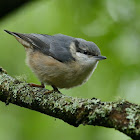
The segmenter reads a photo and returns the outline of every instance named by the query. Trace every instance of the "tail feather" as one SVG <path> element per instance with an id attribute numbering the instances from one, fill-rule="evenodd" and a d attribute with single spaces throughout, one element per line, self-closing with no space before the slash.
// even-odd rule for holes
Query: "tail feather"
<path id="1" fill-rule="evenodd" d="M 14 36 L 17 40 L 19 42 L 25 47 L 28 48 L 28 47 L 31 48 L 31 43 L 27 35 L 19 33 L 13 32 L 7 30 L 3 30 L 9 34 Z"/>
<path id="2" fill-rule="evenodd" d="M 9 34 L 19 38 L 21 38 L 20 34 L 18 33 L 12 32 L 7 30 L 3 30 Z"/>
<path id="3" fill-rule="evenodd" d="M 3 30 L 6 32 L 12 35 L 13 33 L 7 30 Z"/>

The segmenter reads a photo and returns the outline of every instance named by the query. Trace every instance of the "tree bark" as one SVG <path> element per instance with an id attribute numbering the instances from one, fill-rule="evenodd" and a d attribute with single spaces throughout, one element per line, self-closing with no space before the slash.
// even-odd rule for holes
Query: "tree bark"
<path id="1" fill-rule="evenodd" d="M 6 73 L 6 71 L 1 68 L 0 69 L 0 100 L 8 105 L 10 103 L 33 110 L 58 118 L 69 124 L 74 126 L 77 127 L 81 124 L 85 125 L 102 126 L 110 128 L 114 128 L 136 140 L 140 140 L 140 106 L 129 102 L 124 100 L 122 100 L 114 102 L 102 102 L 98 99 L 94 98 L 90 99 L 86 99 L 74 97 L 67 96 L 63 94 L 55 92 L 56 93 L 46 94 L 48 90 L 44 88 L 31 87 L 29 84 L 23 81 L 19 81 L 19 80 L 10 76 Z"/>

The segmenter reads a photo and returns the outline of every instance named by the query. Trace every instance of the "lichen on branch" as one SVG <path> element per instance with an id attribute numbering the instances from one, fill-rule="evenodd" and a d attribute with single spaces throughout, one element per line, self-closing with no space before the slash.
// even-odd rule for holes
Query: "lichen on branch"
<path id="1" fill-rule="evenodd" d="M 73 126 L 77 127 L 81 124 L 88 125 L 93 125 L 102 126 L 110 128 L 114 128 L 136 140 L 140 140 L 140 106 L 129 102 L 124 100 L 113 102 L 102 102 L 98 99 L 94 98 L 90 99 L 86 99 L 74 97 L 66 96 L 66 95 L 55 92 L 56 93 L 46 94 L 48 90 L 44 88 L 31 87 L 28 83 L 19 80 L 10 76 L 6 73 L 6 71 L 1 68 L 0 69 L 0 100 L 5 103 L 8 104 L 10 103 L 33 110 L 58 118 L 64 121 Z"/>

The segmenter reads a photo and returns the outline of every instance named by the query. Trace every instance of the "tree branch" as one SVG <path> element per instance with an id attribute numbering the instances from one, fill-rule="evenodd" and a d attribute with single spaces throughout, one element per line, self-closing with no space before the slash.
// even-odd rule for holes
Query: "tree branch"
<path id="1" fill-rule="evenodd" d="M 15 104 L 19 106 L 31 109 L 60 119 L 64 121 L 73 126 L 77 127 L 81 124 L 88 125 L 95 125 L 107 127 L 116 129 L 136 140 L 140 139 L 140 106 L 129 102 L 124 100 L 123 100 L 116 102 L 102 102 L 98 99 L 94 98 L 90 99 L 83 99 L 74 97 L 70 97 L 59 93 L 45 94 L 44 93 L 48 91 L 47 89 L 32 87 L 30 87 L 28 83 L 20 81 L 15 78 L 13 78 L 6 73 L 1 67 L 0 69 L 0 100 L 6 103 L 6 104 L 10 103 Z"/>

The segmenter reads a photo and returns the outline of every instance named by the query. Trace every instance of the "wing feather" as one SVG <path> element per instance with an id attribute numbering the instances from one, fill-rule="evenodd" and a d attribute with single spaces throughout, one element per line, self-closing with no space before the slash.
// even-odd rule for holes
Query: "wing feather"
<path id="1" fill-rule="evenodd" d="M 65 35 L 59 34 L 52 36 L 44 34 L 24 34 L 13 32 L 12 32 L 5 30 L 8 33 L 12 35 L 25 41 L 31 45 L 35 51 L 39 51 L 46 55 L 48 55 L 56 59 L 61 62 L 68 62 L 74 60 L 75 60 L 71 54 L 70 51 L 70 45 L 74 38 L 70 37 Z"/>

